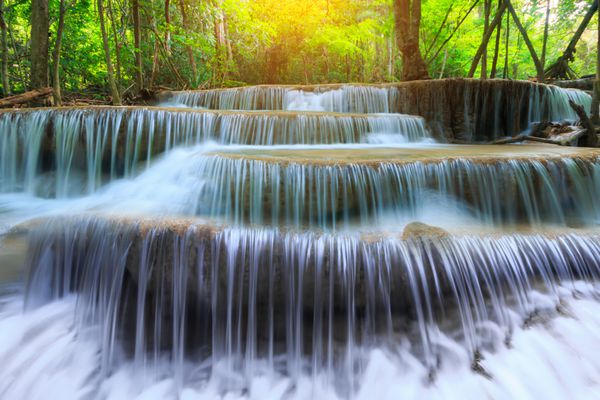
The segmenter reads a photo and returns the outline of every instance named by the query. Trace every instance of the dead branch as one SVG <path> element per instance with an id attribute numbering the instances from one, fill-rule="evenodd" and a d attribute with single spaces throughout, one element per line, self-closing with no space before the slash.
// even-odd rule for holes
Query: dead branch
<path id="1" fill-rule="evenodd" d="M 47 98 L 51 96 L 53 92 L 52 88 L 48 87 L 48 88 L 37 89 L 20 94 L 0 99 L 0 108 L 12 107 L 12 106 L 24 104 L 43 99 Z"/>

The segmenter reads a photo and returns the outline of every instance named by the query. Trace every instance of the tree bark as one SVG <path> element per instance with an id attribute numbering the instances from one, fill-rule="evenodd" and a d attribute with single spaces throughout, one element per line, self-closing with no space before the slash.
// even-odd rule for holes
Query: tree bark
<path id="1" fill-rule="evenodd" d="M 594 0 L 587 12 L 585 16 L 562 55 L 551 65 L 545 70 L 545 74 L 546 78 L 563 79 L 573 79 L 575 76 L 568 66 L 569 62 L 574 60 L 574 54 L 576 50 L 576 46 L 581 36 L 587 27 L 589 23 L 598 9 L 598 0 Z"/>
<path id="2" fill-rule="evenodd" d="M 59 18 L 55 42 L 52 55 L 53 68 L 52 81 L 54 104 L 58 106 L 62 104 L 62 100 L 60 78 L 60 61 L 62 41 L 63 34 L 65 23 L 65 16 L 67 8 L 64 0 L 60 0 L 59 13 Z"/>
<path id="3" fill-rule="evenodd" d="M 421 13 L 421 0 L 394 0 L 395 32 L 397 45 L 402 57 L 402 79 L 406 81 L 424 79 L 429 79 L 429 76 L 426 65 L 422 57 L 419 46 L 419 40 Z"/>
<path id="4" fill-rule="evenodd" d="M 119 36 L 117 31 L 117 27 L 116 20 L 114 16 L 112 4 L 112 0 L 108 0 L 108 5 L 107 9 L 111 27 L 115 49 L 115 63 L 116 81 L 117 87 L 120 91 L 121 81 L 121 65 L 122 67 L 121 58 L 121 44 L 119 40 Z"/>
<path id="5" fill-rule="evenodd" d="M 139 93 L 144 88 L 143 71 L 143 63 L 141 47 L 141 32 L 140 13 L 139 0 L 132 0 L 131 4 L 133 21 L 134 35 L 135 63 L 135 72 L 136 88 Z"/>
<path id="6" fill-rule="evenodd" d="M 9 59 L 8 58 L 8 47 L 7 30 L 7 26 L 4 17 L 4 0 L 0 0 L 0 44 L 2 55 L 1 75 L 3 91 L 3 96 L 9 96 L 11 93 L 11 89 L 8 68 Z"/>
<path id="7" fill-rule="evenodd" d="M 164 40 L 165 44 L 165 49 L 168 55 L 172 54 L 171 53 L 170 43 L 171 43 L 170 29 L 171 29 L 170 6 L 170 0 L 165 0 L 164 6 L 165 24 L 165 36 Z"/>
<path id="8" fill-rule="evenodd" d="M 227 54 L 227 48 L 223 15 L 218 1 L 214 1 L 213 5 L 214 7 L 214 30 L 216 62 L 215 63 L 213 75 L 213 84 L 216 85 L 223 82 L 226 78 Z"/>
<path id="9" fill-rule="evenodd" d="M 500 42 L 501 38 L 501 30 L 502 24 L 498 23 L 496 30 L 495 45 L 494 50 L 494 54 L 491 67 L 490 78 L 495 78 L 497 73 L 497 67 L 499 55 Z M 499 0 L 498 8 L 500 8 L 503 0 Z"/>
<path id="10" fill-rule="evenodd" d="M 536 70 L 538 82 L 544 82 L 545 79 L 544 74 L 544 70 L 531 41 L 530 40 L 526 30 L 524 28 L 520 21 L 516 12 L 510 0 L 505 0 L 507 4 L 508 9 L 513 17 L 514 22 L 521 34 L 527 46 L 534 63 Z"/>
<path id="11" fill-rule="evenodd" d="M 197 68 L 193 50 L 191 46 L 186 42 L 186 51 L 188 58 L 189 63 L 192 70 L 193 78 L 192 82 L 195 83 L 197 76 Z M 178 3 L 180 11 L 182 18 L 182 23 L 184 30 L 187 34 L 190 30 L 189 21 L 187 15 L 186 7 L 187 7 L 185 0 L 179 0 Z"/>
<path id="12" fill-rule="evenodd" d="M 447 10 L 443 19 L 440 25 L 426 51 L 425 52 L 424 59 L 427 59 L 429 55 L 436 43 L 445 25 L 452 10 L 454 4 L 452 3 L 451 3 Z"/>
<path id="13" fill-rule="evenodd" d="M 46 87 L 48 88 L 42 88 L 26 92 L 18 95 L 7 97 L 0 99 L 0 107 L 9 107 L 22 104 L 38 101 L 38 100 L 47 98 L 52 95 L 52 88 Z"/>
<path id="14" fill-rule="evenodd" d="M 484 0 L 484 35 L 488 31 L 489 25 L 489 21 L 491 5 L 491 0 Z M 481 79 L 487 79 L 487 42 L 484 47 L 481 59 Z"/>
<path id="15" fill-rule="evenodd" d="M 97 4 L 101 31 L 106 64 L 107 68 L 107 75 L 109 87 L 111 93 L 113 105 L 121 105 L 121 100 L 120 95 L 115 79 L 112 61 L 111 60 L 111 56 L 109 42 L 105 24 L 104 11 L 104 7 L 103 0 L 97 0 Z"/>
<path id="16" fill-rule="evenodd" d="M 508 62 L 509 58 L 509 50 L 510 28 L 510 13 L 507 13 L 506 18 L 506 24 L 505 45 L 504 65 L 503 68 L 503 78 L 506 78 L 505 79 L 509 77 Z"/>
<path id="17" fill-rule="evenodd" d="M 598 140 L 594 125 L 589 118 L 583 106 L 576 103 L 572 100 L 569 100 L 569 104 L 578 116 L 580 118 L 580 122 L 582 126 L 586 132 L 583 138 L 582 145 L 586 147 L 598 147 Z"/>
<path id="18" fill-rule="evenodd" d="M 7 29 L 8 35 L 10 37 L 11 45 L 17 66 L 17 74 L 20 82 L 23 87 L 27 87 L 25 75 L 27 75 L 23 72 L 23 68 L 21 62 L 21 57 L 18 50 L 14 36 L 9 23 L 5 21 Z"/>
<path id="19" fill-rule="evenodd" d="M 31 89 L 47 88 L 49 82 L 48 69 L 49 33 L 49 21 L 48 0 L 31 0 L 31 47 L 30 45 L 31 56 L 30 85 Z"/>
<path id="20" fill-rule="evenodd" d="M 540 60 L 543 68 L 545 67 L 546 57 L 547 46 L 548 36 L 549 27 L 550 9 L 550 0 L 546 0 L 546 11 L 544 28 L 543 41 L 542 49 L 541 58 Z"/>
<path id="21" fill-rule="evenodd" d="M 490 38 L 496 27 L 501 21 L 504 13 L 507 7 L 507 3 L 503 1 L 494 18 L 490 24 L 488 28 L 476 53 L 470 69 L 468 75 L 471 79 L 474 75 L 480 60 Z"/>
<path id="22" fill-rule="evenodd" d="M 591 114 L 593 123 L 599 124 L 600 122 L 600 71 L 600 9 L 598 10 L 597 33 L 597 45 L 596 74 L 593 89 L 593 95 L 591 109 L 592 107 Z"/>
<path id="23" fill-rule="evenodd" d="M 440 52 L 444 49 L 447 44 L 458 30 L 462 24 L 470 14 L 475 7 L 476 7 L 480 0 L 475 0 L 474 2 L 465 14 L 454 27 L 454 28 L 448 37 L 444 41 L 432 56 L 426 60 L 426 65 L 429 65 L 432 61 L 436 59 Z"/>

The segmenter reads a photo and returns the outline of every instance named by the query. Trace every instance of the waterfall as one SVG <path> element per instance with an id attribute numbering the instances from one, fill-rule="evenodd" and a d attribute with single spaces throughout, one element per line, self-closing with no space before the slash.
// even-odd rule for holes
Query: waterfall
<path id="1" fill-rule="evenodd" d="M 286 110 L 304 110 L 321 111 L 371 113 L 391 113 L 397 97 L 397 89 L 393 87 L 353 86 L 342 86 L 340 89 L 330 89 L 326 87 L 318 88 L 313 92 L 308 92 L 301 90 L 290 90 L 286 92 L 283 101 L 282 108 Z"/>
<path id="2" fill-rule="evenodd" d="M 53 109 L 0 114 L 0 131 L 5 132 L 0 139 L 0 192 L 23 190 L 35 194 L 40 172 L 55 171 L 57 184 L 50 194 L 62 198 L 78 194 L 77 185 L 85 187 L 84 193 L 93 193 L 105 182 L 122 176 L 129 177 L 148 167 L 152 158 L 158 153 L 167 152 L 178 146 L 191 146 L 210 141 L 226 144 L 251 144 L 255 145 L 345 143 L 359 143 L 382 137 L 387 142 L 421 141 L 429 136 L 423 120 L 419 117 L 397 114 L 375 115 L 347 115 L 312 113 L 281 113 L 213 112 L 136 108 Z"/>
<path id="3" fill-rule="evenodd" d="M 274 229 L 221 229 L 204 225 L 180 226 L 169 221 L 128 223 L 92 217 L 65 221 L 53 221 L 35 230 L 30 240 L 27 297 L 28 308 L 77 292 L 76 322 L 81 326 L 100 325 L 97 342 L 101 344 L 102 374 L 109 375 L 118 365 L 119 357 L 131 357 L 138 368 L 164 373 L 164 353 L 179 380 L 188 361 L 206 364 L 228 377 L 242 375 L 243 379 L 224 379 L 222 390 L 241 390 L 256 372 L 257 365 L 298 379 L 301 375 L 326 375 L 352 386 L 354 370 L 364 363 L 364 350 L 374 346 L 393 350 L 399 335 L 412 342 L 412 353 L 432 372 L 441 367 L 437 361 L 445 351 L 441 338 L 457 329 L 460 333 L 459 343 L 472 355 L 502 343 L 510 343 L 515 328 L 514 314 L 533 317 L 540 310 L 539 297 L 532 292 L 546 293 L 555 308 L 559 299 L 581 290 L 581 282 L 597 280 L 600 273 L 600 247 L 598 237 L 572 234 L 538 235 L 412 237 L 404 241 L 390 236 L 366 240 L 356 235 L 338 236 L 285 232 Z"/>
<path id="4" fill-rule="evenodd" d="M 512 136 L 528 129 L 532 123 L 544 120 L 557 121 L 578 121 L 577 117 L 569 105 L 569 98 L 589 110 L 591 106 L 591 96 L 582 91 L 520 81 L 510 81 L 492 80 L 488 81 L 449 79 L 435 82 L 425 81 L 377 85 L 325 85 L 303 86 L 258 86 L 213 90 L 173 92 L 168 101 L 189 106 L 219 109 L 272 110 L 298 110 L 329 111 L 351 113 L 385 113 L 396 112 L 423 116 L 432 128 L 436 137 L 445 141 L 452 137 L 467 141 L 488 141 L 503 136 Z"/>
<path id="5" fill-rule="evenodd" d="M 286 157 L 280 163 L 264 150 L 257 155 L 231 152 L 202 156 L 198 163 L 198 174 L 207 178 L 208 182 L 200 203 L 206 205 L 205 214 L 222 217 L 225 221 L 236 224 L 248 223 L 277 225 L 281 223 L 297 227 L 312 226 L 324 229 L 347 228 L 351 223 L 380 224 L 389 219 L 392 213 L 414 218 L 427 195 L 433 191 L 446 199 L 455 198 L 472 207 L 481 221 L 496 224 L 528 224 L 553 223 L 596 224 L 600 215 L 596 200 L 600 194 L 600 162 L 595 158 L 585 161 L 577 156 L 544 159 L 489 159 L 465 158 L 422 161 L 387 161 L 339 162 L 302 160 L 302 153 L 296 156 L 293 150 L 285 151 Z M 349 157 L 358 158 L 359 152 L 355 150 Z"/>
<path id="6" fill-rule="evenodd" d="M 535 121 L 575 119 L 568 100 L 589 106 L 589 96 L 583 92 L 519 81 L 451 79 L 376 85 L 265 86 L 173 93 L 161 106 L 24 109 L 0 111 L 0 338 L 0 398 L 120 399 L 139 398 L 340 399 L 459 398 L 595 398 L 600 390 L 600 361 L 592 349 L 600 347 L 600 150 L 542 144 L 474 145 L 527 130 Z"/>

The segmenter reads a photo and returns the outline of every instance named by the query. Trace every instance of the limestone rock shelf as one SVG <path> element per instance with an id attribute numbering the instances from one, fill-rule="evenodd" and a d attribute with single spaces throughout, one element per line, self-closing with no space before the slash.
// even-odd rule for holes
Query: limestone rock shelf
<path id="1" fill-rule="evenodd" d="M 540 144 L 492 145 L 475 145 L 409 144 L 404 146 L 390 147 L 335 146 L 303 148 L 253 147 L 229 150 L 225 149 L 206 154 L 233 159 L 240 159 L 285 165 L 292 163 L 329 166 L 338 165 L 375 165 L 385 163 L 395 164 L 418 163 L 426 164 L 457 160 L 486 164 L 490 164 L 514 161 L 538 161 L 564 159 L 568 159 L 595 162 L 600 156 L 600 149 L 571 147 Z"/>
<path id="2" fill-rule="evenodd" d="M 159 219 L 94 215 L 44 220 L 29 226 L 27 275 L 32 283 L 51 286 L 62 293 L 91 290 L 118 292 L 129 286 L 132 291 L 142 290 L 141 297 L 162 293 L 166 311 L 171 301 L 208 302 L 224 301 L 227 296 L 235 296 L 242 305 L 284 304 L 293 296 L 301 295 L 305 300 L 299 307 L 314 308 L 315 290 L 326 299 L 330 290 L 335 291 L 336 307 L 347 307 L 345 296 L 352 292 L 354 308 L 381 306 L 381 298 L 372 298 L 368 288 L 382 284 L 388 288 L 379 295 L 389 296 L 398 312 L 405 312 L 415 306 L 411 285 L 426 283 L 432 289 L 449 290 L 453 281 L 469 277 L 485 288 L 487 274 L 493 274 L 496 286 L 511 278 L 511 271 L 526 274 L 531 281 L 550 271 L 565 279 L 575 276 L 590 278 L 587 272 L 597 270 L 600 259 L 600 231 L 554 229 L 523 233 L 464 233 L 457 235 L 425 224 L 411 223 L 400 233 L 330 234 L 263 228 L 234 228 L 194 219 Z M 66 277 L 63 281 L 37 281 L 36 276 Z"/>
<path id="3" fill-rule="evenodd" d="M 599 220 L 600 210 L 596 205 L 600 190 L 600 150 L 541 145 L 480 146 L 433 145 L 391 148 L 375 147 L 248 148 L 202 154 L 199 161 L 199 176 L 211 177 L 204 201 L 210 215 L 224 215 L 230 222 L 281 223 L 296 225 L 309 225 L 325 228 L 343 225 L 350 219 L 366 224 L 374 218 L 385 222 L 387 213 L 406 214 L 417 213 L 425 199 L 434 193 L 447 203 L 453 199 L 469 207 L 475 218 L 485 221 L 502 224 L 553 222 L 580 224 Z"/>
<path id="4" fill-rule="evenodd" d="M 591 105 L 591 97 L 583 92 L 525 81 L 492 80 L 444 79 L 442 80 L 420 81 L 376 85 L 362 84 L 349 84 L 294 86 L 255 86 L 227 89 L 165 93 L 162 97 L 178 103 L 217 109 L 297 109 L 316 108 L 335 111 L 377 113 L 399 112 L 424 117 L 436 137 L 443 140 L 488 141 L 504 136 L 512 136 L 525 130 L 534 122 L 545 120 L 577 120 L 567 101 L 571 99 L 587 108 Z"/>

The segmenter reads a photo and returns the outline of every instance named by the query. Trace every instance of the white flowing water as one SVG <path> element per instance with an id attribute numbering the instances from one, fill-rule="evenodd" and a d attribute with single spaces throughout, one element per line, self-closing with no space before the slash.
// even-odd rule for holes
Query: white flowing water
<path id="1" fill-rule="evenodd" d="M 600 254 L 599 208 L 600 168 L 595 153 L 562 152 L 555 156 L 523 156 L 518 147 L 468 156 L 439 157 L 457 147 L 433 143 L 423 118 L 394 113 L 407 94 L 390 87 L 343 86 L 314 88 L 261 87 L 179 94 L 167 108 L 115 108 L 58 109 L 0 112 L 0 399 L 348 399 L 397 398 L 593 399 L 600 391 Z M 548 88 L 528 92 L 528 121 L 570 118 L 565 98 L 588 101 L 580 92 Z M 191 110 L 180 105 L 218 109 L 328 110 L 347 114 L 312 112 L 260 112 Z M 419 228 L 415 220 L 446 229 Z M 23 245 L 25 262 L 14 255 Z M 22 278 L 14 281 L 14 265 Z M 489 124 L 505 118 L 499 113 Z"/>
<path id="2" fill-rule="evenodd" d="M 170 152 L 174 147 L 193 146 L 210 141 L 226 144 L 253 144 L 257 145 L 351 143 L 369 142 L 371 135 L 385 135 L 386 143 L 412 142 L 427 139 L 429 135 L 422 118 L 398 114 L 372 115 L 343 115 L 314 113 L 304 114 L 300 113 L 284 114 L 191 112 L 162 109 L 134 108 L 89 108 L 85 109 L 54 109 L 0 114 L 0 192 L 24 191 L 29 193 L 55 197 L 65 197 L 82 193 L 77 188 L 85 188 L 84 193 L 93 193 L 105 182 L 121 176 L 130 177 L 149 166 L 152 157 L 161 152 Z M 54 185 L 48 185 L 48 174 L 40 181 L 40 173 L 49 170 L 53 172 Z"/>
<path id="3" fill-rule="evenodd" d="M 398 338 L 396 348 L 389 350 L 373 348 L 362 351 L 363 363 L 356 379 L 354 399 L 381 399 L 416 398 L 447 399 L 478 398 L 509 399 L 595 399 L 600 389 L 600 367 L 595 349 L 600 346 L 600 306 L 596 298 L 598 292 L 587 288 L 574 294 L 565 288 L 559 304 L 554 297 L 537 294 L 538 310 L 545 318 L 538 323 L 515 328 L 508 347 L 501 336 L 495 339 L 494 350 L 480 351 L 478 367 L 486 374 L 473 372 L 471 356 L 456 338 L 438 333 L 434 336 L 440 347 L 439 364 L 435 379 L 431 381 L 428 367 L 416 357 L 408 339 Z M 83 332 L 77 328 L 76 316 L 77 298 L 73 296 L 51 302 L 35 310 L 23 313 L 21 295 L 3 296 L 0 308 L 0 329 L 3 339 L 0 351 L 3 367 L 0 371 L 0 394 L 6 399 L 25 398 L 34 400 L 51 398 L 70 399 L 88 398 L 105 399 L 269 399 L 345 398 L 326 375 L 302 374 L 294 380 L 270 370 L 267 365 L 256 363 L 253 376 L 249 379 L 216 366 L 212 375 L 206 372 L 212 365 L 191 360 L 186 363 L 187 379 L 180 385 L 168 373 L 150 377 L 132 362 L 122 362 L 109 378 L 103 378 L 97 373 L 101 369 L 99 327 L 91 325 Z M 224 390 L 231 381 L 245 381 L 244 389 Z M 511 310 L 515 326 L 522 326 L 526 318 Z M 487 328 L 493 331 L 500 328 L 490 323 Z"/>
<path id="4" fill-rule="evenodd" d="M 403 88 L 391 85 L 377 86 L 358 86 L 354 85 L 330 86 L 325 85 L 312 87 L 308 90 L 300 88 L 272 86 L 254 86 L 228 89 L 174 92 L 169 101 L 162 102 L 166 105 L 170 104 L 185 105 L 192 107 L 227 110 L 281 110 L 304 111 L 326 111 L 346 113 L 390 113 L 406 105 L 398 104 Z M 567 102 L 571 100 L 589 109 L 591 103 L 591 97 L 582 91 L 574 89 L 566 89 L 553 86 L 544 86 L 529 91 L 528 106 L 531 122 L 540 121 L 546 116 L 553 120 L 575 120 L 578 118 Z M 517 107 L 522 99 L 513 99 Z M 496 95 L 502 97 L 501 91 L 497 91 Z"/>

